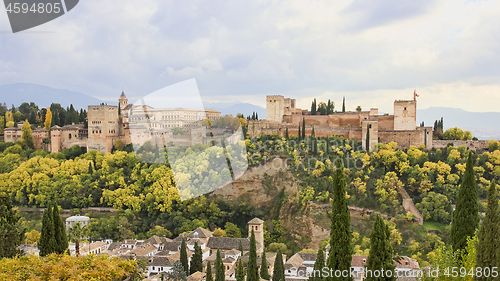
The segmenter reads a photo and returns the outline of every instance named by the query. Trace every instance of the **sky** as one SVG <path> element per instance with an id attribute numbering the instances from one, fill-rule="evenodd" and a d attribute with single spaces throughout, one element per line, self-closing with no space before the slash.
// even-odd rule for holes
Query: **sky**
<path id="1" fill-rule="evenodd" d="M 313 0 L 254 1 L 84 0 L 65 15 L 48 23 L 16 34 L 12 33 L 4 7 L 0 6 L 0 84 L 32 83 L 84 93 L 108 101 L 116 101 L 123 88 L 129 98 L 144 96 L 170 85 L 194 78 L 204 102 L 248 102 L 265 107 L 265 95 L 280 95 L 297 99 L 298 107 L 309 108 L 313 97 L 319 101 L 331 99 L 341 109 L 342 96 L 346 97 L 346 110 L 354 110 L 359 104 L 364 110 L 375 106 L 382 112 L 392 112 L 394 99 L 412 99 L 414 88 L 419 95 L 417 108 L 452 107 L 479 112 L 500 112 L 500 44 L 500 1 L 424 0 L 419 1 L 393 0 L 355 0 L 325 1 Z"/>

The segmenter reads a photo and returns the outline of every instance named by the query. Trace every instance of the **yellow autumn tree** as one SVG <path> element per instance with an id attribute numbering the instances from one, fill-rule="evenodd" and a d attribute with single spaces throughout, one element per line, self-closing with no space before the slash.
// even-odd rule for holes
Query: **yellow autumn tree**
<path id="1" fill-rule="evenodd" d="M 52 120 L 52 114 L 50 108 L 48 108 L 45 116 L 45 121 L 44 125 L 45 129 L 49 130 L 51 126 Z"/>

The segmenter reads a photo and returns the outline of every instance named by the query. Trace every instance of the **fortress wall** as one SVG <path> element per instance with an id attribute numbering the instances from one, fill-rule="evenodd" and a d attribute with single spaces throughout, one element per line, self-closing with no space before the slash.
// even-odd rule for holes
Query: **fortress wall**
<path id="1" fill-rule="evenodd" d="M 328 125 L 328 121 L 329 117 L 328 115 L 309 115 L 307 116 L 303 116 L 305 120 L 306 126 L 311 125 Z M 302 120 L 301 121 L 302 123 Z"/>
<path id="2" fill-rule="evenodd" d="M 399 148 L 408 148 L 411 146 L 419 146 L 423 144 L 425 145 L 425 131 L 421 130 L 416 130 L 398 131 L 394 130 L 392 131 L 379 131 L 379 142 L 382 143 L 396 142 Z"/>
<path id="3" fill-rule="evenodd" d="M 338 124 L 342 127 L 360 127 L 361 125 L 361 120 L 364 120 L 369 118 L 368 114 L 364 114 L 354 115 L 348 114 L 350 115 L 341 115 L 340 118 L 340 124 Z"/>
<path id="4" fill-rule="evenodd" d="M 378 116 L 374 117 L 378 120 L 379 126 L 379 130 L 383 131 L 384 130 L 394 130 L 394 116 L 392 115 L 384 115 L 382 116 Z"/>
<path id="5" fill-rule="evenodd" d="M 488 145 L 489 140 L 471 140 L 467 141 L 457 140 L 433 140 L 432 143 L 433 147 L 439 149 L 444 149 L 449 145 L 447 144 L 452 143 L 454 147 L 463 146 L 464 146 L 471 150 L 484 149 L 486 149 Z"/>

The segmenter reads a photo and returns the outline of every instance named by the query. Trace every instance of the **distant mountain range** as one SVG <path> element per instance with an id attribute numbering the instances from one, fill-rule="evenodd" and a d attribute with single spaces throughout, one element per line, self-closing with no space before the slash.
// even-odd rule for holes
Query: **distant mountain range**
<path id="1" fill-rule="evenodd" d="M 437 120 L 443 117 L 444 130 L 454 127 L 458 127 L 462 129 L 471 131 L 472 135 L 480 139 L 500 139 L 500 112 L 470 112 L 458 108 L 436 107 L 432 107 L 424 110 L 417 110 L 417 125 L 424 121 L 425 126 L 433 126 L 435 120 Z"/>
<path id="2" fill-rule="evenodd" d="M 24 102 L 34 102 L 41 108 L 49 107 L 51 103 L 59 103 L 61 106 L 66 107 L 72 103 L 76 110 L 82 108 L 87 109 L 88 105 L 97 105 L 102 103 L 103 101 L 85 94 L 63 89 L 57 89 L 41 85 L 24 83 L 15 83 L 17 84 L 0 85 L 0 103 L 6 103 L 9 110 L 14 104 L 17 108 Z"/>

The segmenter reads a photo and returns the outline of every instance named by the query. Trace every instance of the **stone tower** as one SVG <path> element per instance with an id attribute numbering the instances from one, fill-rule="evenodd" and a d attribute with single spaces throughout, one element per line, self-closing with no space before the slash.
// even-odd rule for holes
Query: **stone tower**
<path id="1" fill-rule="evenodd" d="M 266 96 L 266 118 L 268 121 L 281 122 L 283 118 L 285 106 L 285 100 L 284 96 L 278 95 L 270 95 Z"/>
<path id="2" fill-rule="evenodd" d="M 60 152 L 61 150 L 61 127 L 60 127 L 56 125 L 51 128 L 51 133 L 50 131 L 51 137 L 51 152 L 55 152 L 53 153 Z"/>
<path id="3" fill-rule="evenodd" d="M 110 152 L 113 146 L 115 140 L 119 139 L 120 123 L 119 125 L 118 106 L 98 105 L 90 105 L 88 108 L 88 132 L 87 151 L 94 150 L 104 152 L 102 153 Z"/>
<path id="4" fill-rule="evenodd" d="M 416 130 L 416 100 L 396 100 L 394 103 L 394 130 Z"/>
<path id="5" fill-rule="evenodd" d="M 119 101 L 120 110 L 123 111 L 124 109 L 128 104 L 128 98 L 127 100 L 125 93 L 124 95 L 124 91 L 123 90 L 120 96 Z"/>
<path id="6" fill-rule="evenodd" d="M 260 248 L 258 245 L 257 252 L 258 253 L 262 253 L 263 248 L 264 244 L 264 221 L 258 218 L 255 218 L 248 222 L 249 227 L 249 231 L 248 236 L 250 239 L 252 230 L 253 229 L 256 241 L 256 243 L 260 244 Z"/>

